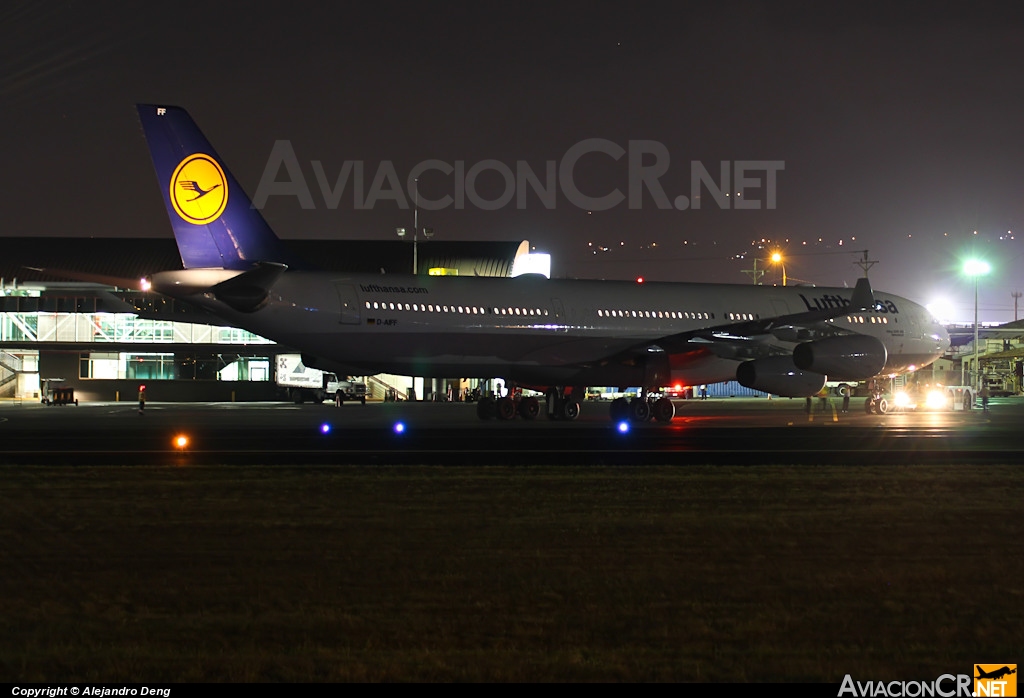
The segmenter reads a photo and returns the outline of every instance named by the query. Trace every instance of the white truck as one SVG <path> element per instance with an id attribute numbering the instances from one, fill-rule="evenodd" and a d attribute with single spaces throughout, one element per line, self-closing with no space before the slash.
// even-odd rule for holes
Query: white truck
<path id="1" fill-rule="evenodd" d="M 325 399 L 329 398 L 339 403 L 348 400 L 366 402 L 366 384 L 348 379 L 340 380 L 336 374 L 305 366 L 300 354 L 278 354 L 276 366 L 276 385 L 286 392 L 289 399 L 296 404 L 301 404 L 307 400 L 321 404 Z"/>

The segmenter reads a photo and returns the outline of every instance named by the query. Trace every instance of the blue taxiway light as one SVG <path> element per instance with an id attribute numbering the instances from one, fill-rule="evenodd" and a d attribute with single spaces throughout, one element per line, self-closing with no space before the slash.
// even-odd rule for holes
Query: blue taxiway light
<path id="1" fill-rule="evenodd" d="M 394 433 L 399 434 L 403 434 L 405 431 L 405 426 L 403 422 L 395 422 L 393 429 Z"/>
<path id="2" fill-rule="evenodd" d="M 616 427 L 617 431 L 622 434 L 628 433 L 630 429 L 630 425 L 628 421 L 620 421 Z"/>
<path id="3" fill-rule="evenodd" d="M 320 431 L 324 434 L 328 434 L 331 430 L 331 425 L 327 423 L 323 423 L 320 427 Z"/>

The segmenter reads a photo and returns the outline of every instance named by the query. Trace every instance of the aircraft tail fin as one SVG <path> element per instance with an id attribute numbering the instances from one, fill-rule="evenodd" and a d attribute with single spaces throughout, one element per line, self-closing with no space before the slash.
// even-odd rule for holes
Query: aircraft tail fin
<path id="1" fill-rule="evenodd" d="M 290 268 L 301 264 L 288 252 L 250 200 L 186 110 L 175 106 L 137 105 L 138 114 L 143 128 L 184 268 L 217 268 L 246 271 L 258 263 L 287 264 Z"/>
<path id="2" fill-rule="evenodd" d="M 872 289 L 869 281 L 867 277 L 862 277 L 858 279 L 851 297 L 850 308 L 857 310 L 866 310 L 871 308 L 875 305 L 875 301 Z"/>

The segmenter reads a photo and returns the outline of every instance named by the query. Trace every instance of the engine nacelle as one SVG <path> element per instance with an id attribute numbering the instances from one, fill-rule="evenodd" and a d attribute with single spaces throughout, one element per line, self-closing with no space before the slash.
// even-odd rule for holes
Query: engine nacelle
<path id="1" fill-rule="evenodd" d="M 804 371 L 798 368 L 790 356 L 775 356 L 744 362 L 737 367 L 736 376 L 738 382 L 743 386 L 784 397 L 806 397 L 815 395 L 825 386 L 826 376 L 818 373 Z"/>
<path id="2" fill-rule="evenodd" d="M 793 362 L 797 368 L 827 375 L 833 380 L 851 380 L 858 381 L 872 378 L 881 372 L 887 360 L 887 352 L 883 343 L 875 337 L 866 335 L 849 335 L 832 337 L 816 341 L 803 343 L 796 346 L 793 353 Z"/>

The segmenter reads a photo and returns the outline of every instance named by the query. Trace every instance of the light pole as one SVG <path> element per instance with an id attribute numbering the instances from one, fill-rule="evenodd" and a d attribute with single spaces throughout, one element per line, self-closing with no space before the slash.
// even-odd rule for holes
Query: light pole
<path id="1" fill-rule="evenodd" d="M 774 264 L 778 264 L 781 266 L 782 274 L 782 286 L 786 287 L 787 283 L 787 279 L 783 256 L 778 252 L 774 252 L 771 256 L 771 260 Z"/>
<path id="2" fill-rule="evenodd" d="M 418 273 L 418 235 L 420 231 L 418 224 L 418 177 L 414 181 L 414 216 L 413 239 L 413 259 L 412 272 L 414 276 Z M 399 238 L 404 238 L 407 232 L 406 228 L 396 228 L 395 231 Z M 425 238 L 428 239 L 433 235 L 433 228 L 424 228 L 422 232 Z"/>
<path id="3" fill-rule="evenodd" d="M 989 273 L 991 269 L 990 265 L 986 261 L 975 259 L 968 259 L 964 265 L 964 273 L 974 278 L 974 345 L 973 376 L 972 385 L 975 390 L 980 390 L 979 343 L 978 300 L 979 277 Z"/>

